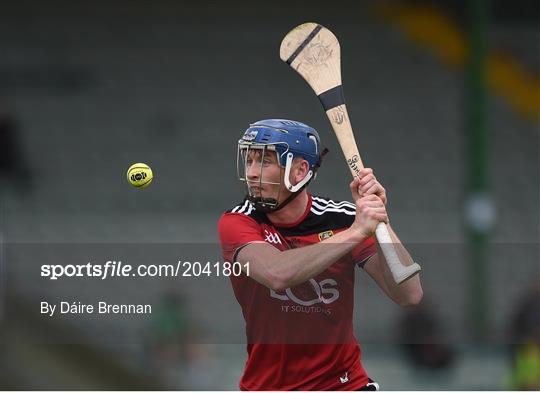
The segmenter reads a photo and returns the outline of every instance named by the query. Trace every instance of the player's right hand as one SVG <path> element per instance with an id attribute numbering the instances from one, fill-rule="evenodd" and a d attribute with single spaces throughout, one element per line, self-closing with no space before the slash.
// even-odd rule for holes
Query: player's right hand
<path id="1" fill-rule="evenodd" d="M 388 217 L 385 205 L 382 199 L 376 195 L 371 194 L 357 199 L 355 203 L 356 205 L 356 213 L 355 220 L 351 226 L 351 229 L 357 233 L 363 240 L 373 235 L 377 226 L 380 222 L 384 222 L 388 223 Z"/>
<path id="2" fill-rule="evenodd" d="M 374 174 L 373 169 L 369 168 L 362 168 L 357 175 L 349 185 L 352 195 L 354 201 L 363 196 L 371 195 L 372 194 L 376 195 L 382 199 L 385 205 L 387 204 L 387 198 L 385 189 L 380 183 Z"/>

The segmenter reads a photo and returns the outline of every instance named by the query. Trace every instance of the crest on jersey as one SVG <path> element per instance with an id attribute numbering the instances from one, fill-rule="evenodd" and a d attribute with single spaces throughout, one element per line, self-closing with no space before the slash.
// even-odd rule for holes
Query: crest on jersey
<path id="1" fill-rule="evenodd" d="M 319 240 L 322 241 L 329 238 L 333 236 L 334 234 L 332 230 L 327 230 L 329 231 L 325 231 L 318 234 Z"/>

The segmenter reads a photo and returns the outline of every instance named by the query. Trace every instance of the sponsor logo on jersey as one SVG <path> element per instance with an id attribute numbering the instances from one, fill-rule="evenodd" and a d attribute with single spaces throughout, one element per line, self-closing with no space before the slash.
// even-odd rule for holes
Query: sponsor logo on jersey
<path id="1" fill-rule="evenodd" d="M 309 299 L 301 299 L 295 295 L 292 288 L 287 288 L 284 294 L 279 294 L 270 288 L 270 297 L 284 301 L 292 301 L 299 305 L 306 306 L 310 306 L 321 303 L 326 304 L 330 304 L 334 302 L 339 298 L 340 294 L 338 289 L 336 289 L 338 283 L 333 279 L 329 278 L 317 282 L 314 278 L 308 281 L 314 289 L 313 298 Z"/>
<path id="2" fill-rule="evenodd" d="M 332 230 L 327 230 L 329 231 L 325 231 L 318 234 L 319 240 L 322 241 L 329 238 L 333 236 L 334 234 Z"/>
<path id="3" fill-rule="evenodd" d="M 348 372 L 347 372 L 342 376 L 340 378 L 340 382 L 343 384 L 349 381 L 348 374 Z"/>

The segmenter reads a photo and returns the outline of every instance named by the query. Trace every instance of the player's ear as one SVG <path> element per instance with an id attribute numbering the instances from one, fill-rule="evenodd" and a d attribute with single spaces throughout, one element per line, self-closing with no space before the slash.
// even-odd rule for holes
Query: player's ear
<path id="1" fill-rule="evenodd" d="M 307 174 L 309 171 L 309 163 L 304 159 L 300 159 L 297 163 L 297 169 L 296 173 L 297 175 L 297 179 L 295 179 L 299 182 L 304 179 Z"/>

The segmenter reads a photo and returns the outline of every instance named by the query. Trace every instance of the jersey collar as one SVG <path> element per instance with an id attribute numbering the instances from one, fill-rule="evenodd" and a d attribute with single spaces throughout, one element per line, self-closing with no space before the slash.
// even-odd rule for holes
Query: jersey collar
<path id="1" fill-rule="evenodd" d="M 299 219 L 292 223 L 272 223 L 272 226 L 285 228 L 294 227 L 298 225 L 303 221 L 305 220 L 309 213 L 311 209 L 312 203 L 312 197 L 310 193 L 307 193 L 308 199 L 308 201 L 305 212 L 299 218 Z"/>

